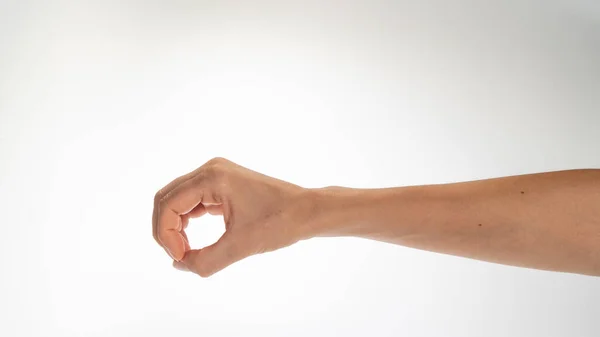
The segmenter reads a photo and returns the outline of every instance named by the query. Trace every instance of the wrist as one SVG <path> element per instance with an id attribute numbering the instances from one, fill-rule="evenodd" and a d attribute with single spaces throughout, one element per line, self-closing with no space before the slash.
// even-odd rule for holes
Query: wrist
<path id="1" fill-rule="evenodd" d="M 305 198 L 310 213 L 305 218 L 305 226 L 308 237 L 354 236 L 385 241 L 401 242 L 404 238 L 421 230 L 422 215 L 427 213 L 427 207 L 433 205 L 424 190 L 418 187 L 407 187 L 376 189 L 358 189 L 338 187 L 324 187 L 326 188 L 306 189 Z"/>
<path id="2" fill-rule="evenodd" d="M 356 189 L 340 187 L 324 187 L 324 188 L 305 189 L 305 197 L 308 213 L 305 217 L 305 224 L 307 236 L 312 237 L 351 236 L 358 236 L 374 228 L 368 225 L 372 217 L 369 215 L 378 196 L 377 190 Z"/>

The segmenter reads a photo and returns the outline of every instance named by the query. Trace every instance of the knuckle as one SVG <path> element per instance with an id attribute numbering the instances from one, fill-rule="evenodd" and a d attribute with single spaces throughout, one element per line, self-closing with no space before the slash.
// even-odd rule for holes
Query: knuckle
<path id="1" fill-rule="evenodd" d="M 163 196 L 162 190 L 159 190 L 154 196 L 154 204 L 157 205 L 159 204 Z"/>
<path id="2" fill-rule="evenodd" d="M 163 207 L 168 197 L 169 193 L 161 189 L 155 195 L 154 199 L 154 203 L 155 207 L 159 208 Z"/>
<path id="3" fill-rule="evenodd" d="M 200 176 L 199 175 L 199 179 L 212 179 L 216 175 L 217 167 L 216 169 L 214 165 L 209 165 L 205 167 L 204 168 Z"/>
<path id="4" fill-rule="evenodd" d="M 218 171 L 222 170 L 228 165 L 229 161 L 221 157 L 216 157 L 206 162 L 206 167 Z"/>
<path id="5" fill-rule="evenodd" d="M 219 160 L 213 162 L 212 159 L 205 167 L 203 171 L 204 171 L 202 176 L 211 180 L 217 180 L 222 179 L 226 176 L 227 170 L 227 165 L 226 163 Z"/>
<path id="6" fill-rule="evenodd" d="M 209 164 L 216 165 L 223 164 L 224 164 L 228 161 L 225 158 L 221 157 L 215 157 L 211 159 L 206 163 Z"/>
<path id="7" fill-rule="evenodd" d="M 164 211 L 167 207 L 168 202 L 169 204 L 169 198 L 170 192 L 168 193 L 161 193 L 159 197 L 155 200 L 155 206 L 157 209 L 157 215 L 160 215 L 162 211 Z"/>

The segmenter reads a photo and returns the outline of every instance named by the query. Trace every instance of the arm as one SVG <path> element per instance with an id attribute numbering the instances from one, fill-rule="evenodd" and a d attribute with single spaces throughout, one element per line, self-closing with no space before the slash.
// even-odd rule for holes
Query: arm
<path id="1" fill-rule="evenodd" d="M 319 236 L 348 235 L 384 241 L 415 248 L 504 264 L 540 269 L 595 275 L 600 276 L 600 170 L 572 170 L 566 171 L 525 175 L 451 184 L 367 190 L 329 188 L 313 191 L 315 200 L 319 200 L 319 215 L 315 217 L 314 225 Z"/>
<path id="2" fill-rule="evenodd" d="M 153 218 L 154 239 L 173 257 L 175 268 L 192 271 L 206 277 L 247 256 L 268 252 L 317 236 L 353 236 L 388 242 L 415 248 L 511 265 L 600 276 L 600 170 L 577 170 L 517 176 L 460 183 L 380 189 L 355 189 L 335 187 L 316 189 L 307 189 L 257 173 L 223 159 L 214 159 L 196 170 L 175 180 L 156 194 Z M 189 219 L 207 213 L 223 215 L 226 232 L 215 244 L 197 250 L 191 249 L 185 232 Z"/>

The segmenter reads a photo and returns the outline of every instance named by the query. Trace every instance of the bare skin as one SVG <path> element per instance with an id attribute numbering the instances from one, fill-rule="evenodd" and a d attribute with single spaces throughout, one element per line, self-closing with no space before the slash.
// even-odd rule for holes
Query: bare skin
<path id="1" fill-rule="evenodd" d="M 335 187 L 308 189 L 255 172 L 222 158 L 214 158 L 196 170 L 175 180 L 159 191 L 155 197 L 153 219 L 153 237 L 172 257 L 175 268 L 191 271 L 203 277 L 207 277 L 248 256 L 273 251 L 313 237 L 334 236 L 353 236 L 382 241 L 419 249 L 504 264 L 538 269 L 600 276 L 600 170 L 572 170 L 515 176 L 459 183 L 379 189 L 358 189 Z M 190 218 L 199 217 L 207 213 L 224 216 L 226 232 L 216 243 L 198 250 L 190 248 L 185 231 Z"/>

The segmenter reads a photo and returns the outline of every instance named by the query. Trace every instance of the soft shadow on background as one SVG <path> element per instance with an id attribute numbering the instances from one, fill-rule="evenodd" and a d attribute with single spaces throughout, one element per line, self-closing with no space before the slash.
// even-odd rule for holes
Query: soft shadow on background
<path id="1" fill-rule="evenodd" d="M 600 166 L 600 4 L 596 1 L 436 1 L 52 1 L 4 1 L 0 3 L 0 336 L 188 336 L 366 336 L 597 336 L 600 307 L 600 281 L 596 278 L 507 267 L 350 238 L 311 240 L 277 252 L 249 258 L 207 279 L 173 270 L 169 257 L 153 242 L 150 222 L 154 192 L 171 180 L 217 155 L 264 173 L 308 187 L 332 185 L 371 187 L 441 183 L 543 171 Z M 222 219 L 206 217 L 192 224 L 191 243 L 198 248 L 216 239 L 223 230 Z"/>

